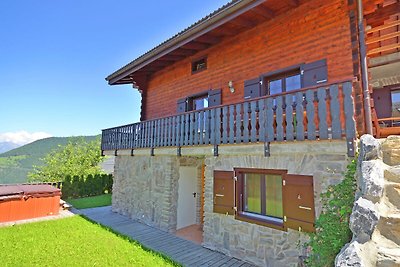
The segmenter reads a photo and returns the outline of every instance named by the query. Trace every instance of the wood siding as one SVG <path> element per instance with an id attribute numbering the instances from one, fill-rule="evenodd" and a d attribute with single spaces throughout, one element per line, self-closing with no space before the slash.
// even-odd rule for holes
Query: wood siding
<path id="1" fill-rule="evenodd" d="M 353 77 L 353 68 L 349 19 L 347 1 L 339 0 L 330 1 L 314 0 L 303 4 L 284 14 L 240 34 L 227 38 L 219 44 L 165 68 L 150 77 L 143 102 L 142 121 L 176 114 L 177 106 L 177 100 L 206 90 L 222 88 L 222 105 L 241 102 L 244 100 L 244 81 L 251 79 L 265 73 L 302 63 L 307 63 L 322 59 L 327 59 L 328 71 L 328 82 L 349 78 Z M 207 70 L 195 74 L 191 74 L 191 64 L 192 60 L 207 54 Z M 232 94 L 229 90 L 227 83 L 232 80 L 236 91 Z"/>

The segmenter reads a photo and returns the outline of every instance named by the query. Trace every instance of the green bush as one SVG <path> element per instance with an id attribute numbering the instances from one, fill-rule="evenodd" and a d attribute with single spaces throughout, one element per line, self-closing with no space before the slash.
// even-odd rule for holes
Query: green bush
<path id="1" fill-rule="evenodd" d="M 95 176 L 91 175 L 86 176 L 75 176 L 72 178 L 68 175 L 66 176 L 62 186 L 62 194 L 63 198 L 75 198 L 100 195 L 106 193 L 111 193 L 112 189 L 112 175 L 104 174 L 96 174 Z"/>
<path id="2" fill-rule="evenodd" d="M 306 261 L 307 266 L 318 267 L 333 266 L 336 255 L 338 254 L 343 246 L 350 241 L 352 237 L 352 233 L 349 228 L 349 219 L 353 206 L 355 198 L 356 182 L 355 178 L 356 166 L 356 160 L 353 160 L 348 166 L 345 175 L 345 179 L 340 183 L 334 186 L 329 186 L 329 187 L 326 193 L 321 194 L 322 212 L 316 222 L 316 233 L 311 233 L 309 242 L 304 245 L 310 249 L 310 254 Z"/>

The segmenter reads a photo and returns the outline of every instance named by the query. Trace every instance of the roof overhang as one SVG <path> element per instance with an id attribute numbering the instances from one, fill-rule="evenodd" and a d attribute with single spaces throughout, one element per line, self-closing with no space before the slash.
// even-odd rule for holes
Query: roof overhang
<path id="1" fill-rule="evenodd" d="M 279 10 L 273 10 L 267 6 L 269 2 L 279 3 L 273 6 L 282 6 L 281 1 L 289 8 L 299 6 L 299 1 L 295 0 L 234 0 L 194 24 L 151 50 L 105 78 L 110 85 L 123 84 L 141 85 L 139 81 L 146 80 L 146 76 L 155 72 L 165 67 L 205 49 L 221 41 L 227 35 L 221 34 L 222 27 L 236 27 L 236 30 L 232 31 L 233 35 L 241 31 L 249 29 L 266 20 L 271 19 L 278 13 L 282 13 L 282 8 Z"/>

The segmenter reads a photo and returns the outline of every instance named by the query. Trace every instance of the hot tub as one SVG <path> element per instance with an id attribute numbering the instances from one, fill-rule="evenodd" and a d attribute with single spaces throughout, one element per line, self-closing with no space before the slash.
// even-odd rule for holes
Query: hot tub
<path id="1" fill-rule="evenodd" d="M 50 185 L 0 185 L 0 222 L 5 222 L 21 220 L 53 215 L 57 215 L 59 212 L 59 207 L 61 192 L 60 190 Z"/>

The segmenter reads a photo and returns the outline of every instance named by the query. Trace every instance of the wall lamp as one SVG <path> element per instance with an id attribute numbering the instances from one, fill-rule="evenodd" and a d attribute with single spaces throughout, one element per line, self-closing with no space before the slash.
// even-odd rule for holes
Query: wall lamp
<path id="1" fill-rule="evenodd" d="M 233 81 L 232 80 L 228 82 L 228 86 L 231 93 L 234 93 L 235 92 L 235 88 L 233 86 Z"/>

